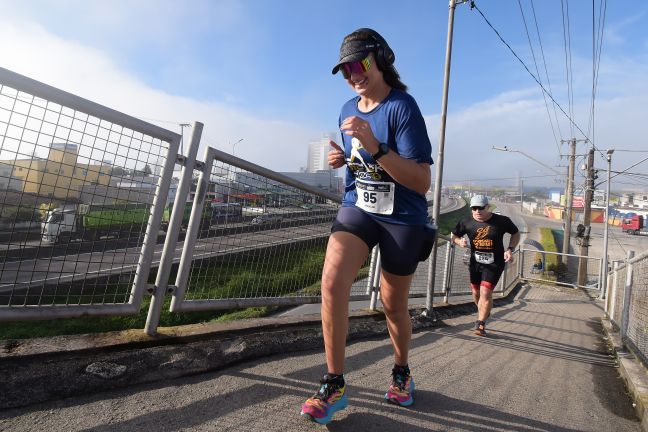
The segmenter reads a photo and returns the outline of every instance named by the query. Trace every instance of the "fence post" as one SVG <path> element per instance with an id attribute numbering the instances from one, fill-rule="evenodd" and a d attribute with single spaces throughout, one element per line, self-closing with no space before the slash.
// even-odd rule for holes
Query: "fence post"
<path id="1" fill-rule="evenodd" d="M 146 334 L 151 335 L 156 334 L 167 288 L 177 242 L 184 214 L 186 202 L 186 197 L 189 193 L 192 176 L 195 166 L 197 153 L 203 128 L 203 124 L 199 122 L 194 122 L 193 131 L 179 183 L 163 249 L 157 274 L 155 284 L 144 330 Z M 161 199 L 157 205 L 166 206 L 166 200 Z"/>
<path id="2" fill-rule="evenodd" d="M 452 242 L 448 242 L 446 248 L 447 246 L 446 255 L 446 259 L 444 265 L 444 274 L 448 275 L 443 287 L 443 291 L 444 295 L 443 299 L 444 303 L 449 304 L 449 294 L 451 290 L 452 282 L 451 274 L 453 269 L 456 247 Z"/>
<path id="3" fill-rule="evenodd" d="M 452 248 L 453 250 L 452 242 L 446 242 L 446 255 L 444 265 L 443 282 L 441 292 L 447 296 L 447 294 L 450 289 L 450 285 L 452 256 Z"/>
<path id="4" fill-rule="evenodd" d="M 369 280 L 371 292 L 370 304 L 369 309 L 375 312 L 379 294 L 380 276 L 381 269 L 380 262 L 380 251 L 378 246 L 374 246 L 372 253 L 369 276 Z"/>
<path id="5" fill-rule="evenodd" d="M 618 270 L 620 266 L 620 261 L 614 261 L 613 268 L 613 276 L 612 289 L 607 297 L 604 302 L 604 310 L 609 317 L 614 317 L 614 312 L 616 299 L 616 295 L 618 287 Z"/>
<path id="6" fill-rule="evenodd" d="M 375 245 L 371 252 L 370 259 L 370 263 L 368 275 L 367 279 L 366 294 L 371 295 L 375 288 L 374 285 L 374 276 L 375 268 L 377 264 L 377 255 L 378 249 Z"/>
<path id="7" fill-rule="evenodd" d="M 631 299 L 631 295 L 633 280 L 632 274 L 633 272 L 633 266 L 630 262 L 634 256 L 634 251 L 627 251 L 626 272 L 626 277 L 624 293 L 624 299 L 622 312 L 621 329 L 621 336 L 623 342 L 627 338 L 627 334 L 629 322 L 629 316 Z"/>

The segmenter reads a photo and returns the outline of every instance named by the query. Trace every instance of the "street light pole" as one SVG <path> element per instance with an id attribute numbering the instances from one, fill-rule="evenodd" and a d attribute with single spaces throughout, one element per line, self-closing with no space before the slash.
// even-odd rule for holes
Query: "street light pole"
<path id="1" fill-rule="evenodd" d="M 445 140 L 446 136 L 447 111 L 450 77 L 452 48 L 455 10 L 457 4 L 465 3 L 468 0 L 450 0 L 449 5 L 448 26 L 446 44 L 446 51 L 441 108 L 441 114 L 440 135 L 437 158 L 435 161 L 436 170 L 435 175 L 432 219 L 435 224 L 439 224 L 441 193 L 443 173 L 444 155 Z M 433 247 L 431 253 L 429 260 L 429 278 L 425 309 L 423 315 L 433 319 L 433 297 L 435 281 L 435 272 L 437 260 L 437 248 Z"/>
<path id="2" fill-rule="evenodd" d="M 235 148 L 237 144 L 244 140 L 245 139 L 241 138 L 232 145 L 232 154 L 234 157 L 235 153 Z"/>
<path id="3" fill-rule="evenodd" d="M 225 225 L 227 226 L 228 219 L 228 215 L 230 210 L 229 206 L 230 202 L 230 197 L 232 190 L 232 175 L 228 175 L 228 184 L 227 199 L 226 203 L 227 203 L 225 211 Z M 242 138 L 232 144 L 232 156 L 235 156 L 235 149 L 236 145 L 242 141 L 243 141 L 243 138 Z"/>
<path id="4" fill-rule="evenodd" d="M 562 173 L 561 173 L 555 169 L 548 165 L 538 160 L 522 151 L 509 148 L 506 146 L 501 147 L 493 146 L 492 145 L 492 149 L 500 151 L 511 152 L 519 153 L 548 169 L 554 173 L 562 176 Z"/>
<path id="5" fill-rule="evenodd" d="M 608 270 L 608 226 L 609 216 L 611 172 L 611 157 L 615 149 L 607 149 L 606 157 L 608 164 L 607 182 L 606 191 L 606 201 L 604 226 L 603 247 L 603 255 L 602 270 L 601 272 L 602 276 L 600 285 L 601 299 L 605 299 L 606 295 Z"/>
<path id="6" fill-rule="evenodd" d="M 521 214 L 524 212 L 523 207 L 523 180 L 524 179 L 520 178 L 520 210 Z"/>

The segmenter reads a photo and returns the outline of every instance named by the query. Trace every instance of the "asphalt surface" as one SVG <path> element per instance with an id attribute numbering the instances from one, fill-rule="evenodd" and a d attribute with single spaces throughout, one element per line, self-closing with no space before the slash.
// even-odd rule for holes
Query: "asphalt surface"
<path id="1" fill-rule="evenodd" d="M 640 425 L 617 371 L 615 361 L 603 340 L 600 318 L 603 314 L 600 303 L 573 289 L 536 286 L 526 286 L 519 291 L 516 300 L 495 310 L 489 324 L 487 338 L 475 336 L 471 331 L 474 315 L 448 319 L 441 326 L 413 334 L 410 364 L 416 382 L 415 403 L 411 408 L 396 407 L 383 401 L 392 363 L 389 338 L 356 341 L 347 348 L 347 378 L 350 407 L 336 414 L 328 430 L 336 431 L 640 431 Z M 0 412 L 0 431 L 125 431 L 144 430 L 167 431 L 310 431 L 327 429 L 304 420 L 298 415 L 301 403 L 315 392 L 317 378 L 325 370 L 323 350 L 279 355 L 248 362 L 216 372 L 46 403 Z"/>

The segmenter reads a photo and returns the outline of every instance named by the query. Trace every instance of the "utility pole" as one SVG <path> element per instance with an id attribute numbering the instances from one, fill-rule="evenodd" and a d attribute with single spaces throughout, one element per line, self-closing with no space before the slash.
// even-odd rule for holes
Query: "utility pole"
<path id="1" fill-rule="evenodd" d="M 588 269 L 588 254 L 591 226 L 591 205 L 593 200 L 594 186 L 594 169 L 593 165 L 594 161 L 594 150 L 593 148 L 589 150 L 587 164 L 587 174 L 586 187 L 584 197 L 584 209 L 583 224 L 585 228 L 581 242 L 580 254 L 577 280 L 577 284 L 581 286 L 585 285 Z"/>
<path id="2" fill-rule="evenodd" d="M 566 209 L 564 225 L 564 234 L 563 239 L 562 254 L 568 254 L 569 250 L 571 233 L 572 217 L 573 187 L 576 144 L 576 139 L 574 139 L 569 140 L 570 146 L 570 150 L 568 174 L 567 182 L 566 199 L 565 205 Z M 560 254 L 558 258 L 559 263 L 563 262 Z M 565 257 L 565 263 L 567 261 Z"/>
<path id="3" fill-rule="evenodd" d="M 464 3 L 468 0 L 449 0 L 449 4 L 448 27 L 446 45 L 446 53 L 441 108 L 441 116 L 440 135 L 438 153 L 434 166 L 436 167 L 432 216 L 434 224 L 439 224 L 441 193 L 443 173 L 444 150 L 446 134 L 447 105 L 449 90 L 454 21 L 454 17 L 456 5 Z M 429 284 L 427 288 L 427 294 L 425 310 L 423 314 L 429 318 L 433 318 L 433 294 L 435 282 L 435 274 L 437 258 L 437 248 L 433 247 L 429 260 Z"/>

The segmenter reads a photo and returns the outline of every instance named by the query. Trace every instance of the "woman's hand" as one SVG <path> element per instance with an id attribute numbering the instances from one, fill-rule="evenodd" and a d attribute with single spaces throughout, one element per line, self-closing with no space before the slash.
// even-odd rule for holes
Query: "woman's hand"
<path id="1" fill-rule="evenodd" d="M 329 151 L 327 156 L 329 168 L 336 169 L 342 167 L 346 163 L 344 150 L 331 139 L 328 144 L 332 147 Z"/>
<path id="2" fill-rule="evenodd" d="M 370 154 L 375 154 L 378 150 L 379 142 L 375 137 L 368 122 L 365 120 L 357 116 L 349 116 L 341 124 L 340 129 L 347 135 L 357 138 L 360 142 L 365 150 Z"/>

